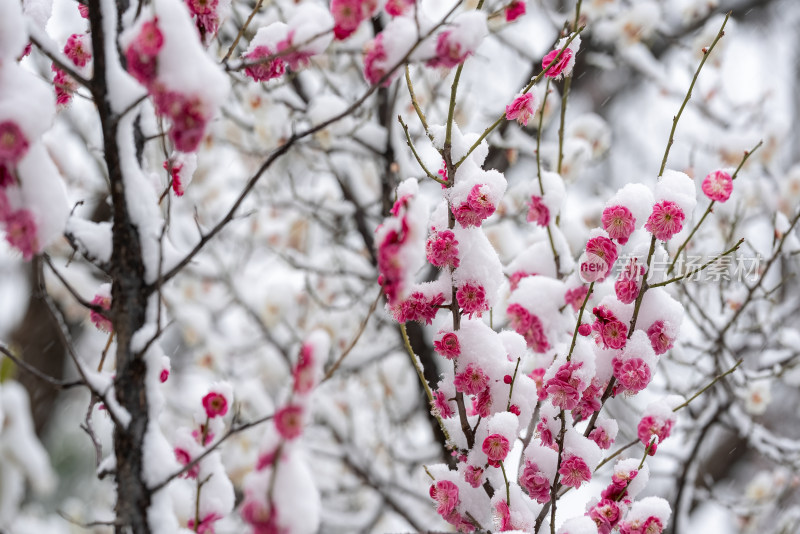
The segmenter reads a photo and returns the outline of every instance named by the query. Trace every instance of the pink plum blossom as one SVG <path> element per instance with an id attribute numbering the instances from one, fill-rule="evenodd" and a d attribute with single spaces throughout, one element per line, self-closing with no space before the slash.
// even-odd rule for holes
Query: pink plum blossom
<path id="1" fill-rule="evenodd" d="M 196 525 L 194 517 L 187 522 L 187 527 L 199 534 L 215 534 L 214 523 L 222 518 L 222 516 L 213 512 L 208 514 L 206 514 Z"/>
<path id="2" fill-rule="evenodd" d="M 721 170 L 717 170 L 708 174 L 704 179 L 702 183 L 702 191 L 710 200 L 718 202 L 725 202 L 730 198 L 733 188 L 733 183 L 731 175 L 726 172 Z"/>
<path id="3" fill-rule="evenodd" d="M 458 268 L 460 262 L 458 255 L 458 242 L 455 238 L 454 233 L 450 230 L 432 232 L 426 243 L 426 255 L 429 262 L 436 267 L 446 267 L 452 269 Z"/>
<path id="4" fill-rule="evenodd" d="M 216 391 L 212 391 L 203 397 L 202 404 L 208 418 L 221 417 L 227 414 L 229 406 L 228 405 L 228 399 L 221 393 Z"/>
<path id="5" fill-rule="evenodd" d="M 411 7 L 415 5 L 415 0 L 387 0 L 384 8 L 387 13 L 388 14 L 393 17 L 399 16 L 403 14 Z"/>
<path id="6" fill-rule="evenodd" d="M 447 332 L 439 339 L 434 341 L 434 349 L 441 355 L 449 359 L 453 359 L 459 356 L 461 351 L 457 334 L 453 332 Z"/>
<path id="7" fill-rule="evenodd" d="M 245 68 L 245 74 L 255 81 L 259 82 L 277 78 L 283 75 L 285 71 L 285 65 L 284 61 L 280 56 L 269 60 L 264 60 L 274 54 L 267 46 L 258 46 L 243 56 L 250 65 Z"/>
<path id="8" fill-rule="evenodd" d="M 415 291 L 405 300 L 392 307 L 392 312 L 395 320 L 402 323 L 410 321 L 416 321 L 422 323 L 431 324 L 433 319 L 438 311 L 438 307 L 444 303 L 445 299 L 444 295 L 439 293 L 429 298 L 419 291 Z"/>
<path id="9" fill-rule="evenodd" d="M 512 22 L 526 13 L 526 5 L 524 0 L 514 0 L 505 7 L 505 14 L 506 22 Z"/>
<path id="10" fill-rule="evenodd" d="M 500 434 L 492 434 L 485 438 L 482 444 L 482 450 L 487 456 L 490 462 L 498 463 L 503 461 L 506 457 L 510 448 L 508 439 Z"/>
<path id="11" fill-rule="evenodd" d="M 457 391 L 470 395 L 475 395 L 481 392 L 488 384 L 489 378 L 477 364 L 471 363 L 462 371 L 454 376 L 454 384 Z"/>
<path id="12" fill-rule="evenodd" d="M 13 121 L 7 120 L 0 123 L 0 164 L 11 166 L 15 166 L 27 152 L 29 147 L 28 141 L 18 124 Z"/>
<path id="13" fill-rule="evenodd" d="M 90 310 L 90 320 L 95 326 L 95 327 L 104 332 L 109 333 L 113 331 L 113 325 L 111 321 L 108 317 L 94 310 Z M 111 307 L 111 296 L 103 295 L 97 294 L 90 303 L 105 311 L 109 311 Z"/>
<path id="14" fill-rule="evenodd" d="M 593 506 L 589 511 L 587 515 L 598 525 L 598 534 L 609 534 L 617 524 L 621 518 L 622 512 L 617 502 L 611 499 L 605 498 Z"/>
<path id="15" fill-rule="evenodd" d="M 487 417 L 491 414 L 492 400 L 490 389 L 488 386 L 474 397 L 473 408 L 474 413 L 469 414 L 471 415 L 477 415 L 481 417 Z"/>
<path id="16" fill-rule="evenodd" d="M 50 69 L 54 72 L 53 83 L 56 95 L 56 102 L 58 107 L 62 108 L 70 104 L 72 100 L 74 92 L 77 90 L 77 84 L 70 76 L 53 64 Z"/>
<path id="17" fill-rule="evenodd" d="M 642 276 L 644 273 L 644 267 L 638 265 L 637 259 L 633 258 L 623 270 L 618 277 L 614 286 L 617 299 L 624 304 L 629 304 L 635 301 L 639 294 L 641 288 Z"/>
<path id="18" fill-rule="evenodd" d="M 533 194 L 530 201 L 527 205 L 529 209 L 526 218 L 527 222 L 534 222 L 540 226 L 545 227 L 550 223 L 550 212 L 542 197 Z"/>
<path id="19" fill-rule="evenodd" d="M 33 215 L 28 209 L 21 209 L 12 212 L 6 216 L 4 221 L 5 225 L 6 239 L 9 244 L 20 251 L 25 261 L 29 261 L 35 254 L 39 252 L 39 246 L 37 234 L 37 225 Z"/>
<path id="20" fill-rule="evenodd" d="M 651 441 L 653 436 L 657 437 L 658 441 L 651 446 L 649 453 L 651 455 L 655 454 L 658 443 L 659 444 L 670 435 L 674 423 L 674 419 L 664 419 L 650 415 L 646 415 L 640 421 L 637 427 L 637 436 L 646 447 Z"/>
<path id="21" fill-rule="evenodd" d="M 472 282 L 464 282 L 458 289 L 456 293 L 456 299 L 464 314 L 471 316 L 475 314 L 480 317 L 484 311 L 488 310 L 489 306 L 486 300 L 486 295 L 484 287 L 480 284 Z"/>
<path id="22" fill-rule="evenodd" d="M 612 361 L 613 367 L 613 373 L 616 378 L 621 389 L 627 393 L 634 394 L 644 389 L 650 381 L 651 375 L 650 369 L 644 361 L 640 358 L 632 358 L 623 362 L 616 358 Z"/>
<path id="23" fill-rule="evenodd" d="M 623 348 L 627 342 L 627 327 L 623 322 L 616 318 L 612 312 L 604 306 L 600 306 L 593 309 L 593 313 L 597 319 L 592 325 L 592 330 L 595 335 L 595 341 L 604 348 L 617 349 Z"/>
<path id="24" fill-rule="evenodd" d="M 316 365 L 313 345 L 309 343 L 305 343 L 302 347 L 296 364 L 293 369 L 294 387 L 294 392 L 301 395 L 305 395 L 311 391 L 315 385 L 316 381 Z"/>
<path id="25" fill-rule="evenodd" d="M 546 393 L 554 405 L 564 410 L 571 410 L 576 407 L 580 399 L 580 394 L 577 390 L 581 382 L 572 376 L 573 371 L 581 365 L 576 366 L 571 362 L 567 362 L 559 368 L 554 377 L 547 381 L 544 387 Z"/>
<path id="26" fill-rule="evenodd" d="M 377 0 L 331 0 L 330 9 L 334 19 L 334 34 L 337 39 L 341 40 L 345 39 L 354 33 L 358 28 L 361 22 L 371 17 L 377 6 Z"/>
<path id="27" fill-rule="evenodd" d="M 591 472 L 585 461 L 580 457 L 576 455 L 568 455 L 562 462 L 559 471 L 561 477 L 561 481 L 563 485 L 572 487 L 578 489 L 582 483 L 591 479 Z"/>
<path id="28" fill-rule="evenodd" d="M 662 320 L 656 320 L 647 330 L 647 335 L 650 340 L 652 347 L 657 355 L 663 354 L 668 350 L 673 347 L 674 340 L 668 335 L 668 331 L 665 322 Z"/>
<path id="29" fill-rule="evenodd" d="M 534 500 L 542 504 L 550 501 L 550 481 L 543 471 L 539 469 L 536 463 L 526 460 L 524 468 L 519 480 L 520 486 L 527 491 L 529 496 Z"/>
<path id="30" fill-rule="evenodd" d="M 550 345 L 544 331 L 540 319 L 518 303 L 511 303 L 507 309 L 507 314 L 509 318 L 510 326 L 518 333 L 524 337 L 528 346 L 535 352 L 542 353 L 549 349 Z"/>
<path id="31" fill-rule="evenodd" d="M 175 447 L 174 452 L 175 457 L 179 464 L 185 466 L 192 462 L 192 458 L 190 453 L 184 449 L 179 447 Z M 196 479 L 199 473 L 200 468 L 199 463 L 194 464 L 183 476 L 192 479 Z"/>
<path id="32" fill-rule="evenodd" d="M 516 271 L 509 276 L 510 289 L 512 291 L 516 290 L 518 286 L 520 281 L 525 278 L 530 276 L 534 276 L 534 274 L 521 271 Z"/>
<path id="33" fill-rule="evenodd" d="M 433 393 L 433 409 L 444 419 L 452 417 L 455 413 L 453 409 L 450 405 L 445 394 L 440 390 L 438 390 Z"/>
<path id="34" fill-rule="evenodd" d="M 603 427 L 595 427 L 589 435 L 588 438 L 595 442 L 600 448 L 606 450 L 610 448 L 613 443 L 613 441 Z"/>
<path id="35" fill-rule="evenodd" d="M 466 467 L 464 477 L 466 482 L 470 484 L 474 488 L 480 487 L 483 482 L 484 476 L 484 471 L 482 468 L 469 465 Z"/>
<path id="36" fill-rule="evenodd" d="M 287 440 L 292 440 L 298 437 L 302 434 L 303 426 L 303 408 L 298 405 L 294 405 L 290 404 L 282 408 L 276 412 L 274 419 L 276 429 L 281 436 Z"/>
<path id="37" fill-rule="evenodd" d="M 139 32 L 126 50 L 125 55 L 128 72 L 143 85 L 149 87 L 155 80 L 157 73 L 157 55 L 163 46 L 164 38 L 158 26 L 158 17 L 144 23 Z"/>
<path id="38" fill-rule="evenodd" d="M 459 501 L 459 489 L 453 482 L 446 480 L 441 480 L 430 486 L 429 492 L 431 497 L 437 504 L 437 513 L 444 517 L 449 515 L 454 512 Z"/>
<path id="39" fill-rule="evenodd" d="M 440 32 L 437 38 L 436 51 L 436 56 L 427 62 L 430 67 L 438 67 L 451 68 L 463 63 L 472 52 L 469 50 L 463 50 L 461 44 L 453 34 L 452 30 L 447 30 Z"/>
<path id="40" fill-rule="evenodd" d="M 481 225 L 482 221 L 491 216 L 495 211 L 496 207 L 489 198 L 487 188 L 480 184 L 476 184 L 470 191 L 466 200 L 452 210 L 456 220 L 462 227 L 467 228 Z"/>
<path id="41" fill-rule="evenodd" d="M 92 59 L 91 46 L 91 40 L 87 34 L 72 34 L 67 40 L 64 49 L 65 54 L 77 67 L 83 67 Z"/>
<path id="42" fill-rule="evenodd" d="M 584 301 L 588 292 L 588 287 L 583 285 L 566 291 L 565 296 L 565 303 L 570 305 L 573 309 L 573 310 L 577 312 L 583 304 Z"/>
<path id="43" fill-rule="evenodd" d="M 542 68 L 547 69 L 545 75 L 552 78 L 558 79 L 565 71 L 573 55 L 572 49 L 566 48 L 561 54 L 561 49 L 557 49 L 550 52 L 542 59 Z M 556 59 L 555 63 L 552 62 Z"/>
<path id="44" fill-rule="evenodd" d="M 364 73 L 365 79 L 371 84 L 376 86 L 380 81 L 388 72 L 386 64 L 387 60 L 387 54 L 383 42 L 384 33 L 379 33 L 374 39 L 365 45 L 364 62 Z M 387 87 L 393 79 L 390 75 L 382 84 Z"/>
<path id="45" fill-rule="evenodd" d="M 635 229 L 635 224 L 636 220 L 630 210 L 624 206 L 617 205 L 605 208 L 601 218 L 603 229 L 608 233 L 610 238 L 615 240 L 622 245 L 626 244 L 630 236 Z"/>
<path id="46" fill-rule="evenodd" d="M 667 241 L 682 230 L 685 217 L 683 210 L 675 203 L 671 201 L 663 201 L 656 204 L 645 225 L 645 229 L 655 236 L 659 241 Z"/>
<path id="47" fill-rule="evenodd" d="M 516 96 L 512 103 L 506 106 L 506 118 L 509 120 L 517 120 L 522 125 L 527 126 L 530 117 L 535 113 L 536 107 L 535 99 L 533 93 L 527 92 Z"/>

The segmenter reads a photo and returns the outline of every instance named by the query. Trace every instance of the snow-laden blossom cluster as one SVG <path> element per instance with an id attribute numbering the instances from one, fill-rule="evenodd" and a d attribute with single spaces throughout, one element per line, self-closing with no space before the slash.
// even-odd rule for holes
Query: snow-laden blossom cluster
<path id="1" fill-rule="evenodd" d="M 0 228 L 4 231 L 6 241 L 28 260 L 48 246 L 59 236 L 65 225 L 67 214 L 66 192 L 59 171 L 41 140 L 42 134 L 51 126 L 55 113 L 55 101 L 47 83 L 17 63 L 28 41 L 22 10 L 18 3 L 10 2 L 0 10 L 0 31 L 3 35 L 0 45 Z M 84 61 L 88 57 L 85 51 L 80 56 Z"/>

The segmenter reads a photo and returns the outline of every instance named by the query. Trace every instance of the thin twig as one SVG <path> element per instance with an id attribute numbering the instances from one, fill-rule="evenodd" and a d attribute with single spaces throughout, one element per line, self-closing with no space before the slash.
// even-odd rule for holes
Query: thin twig
<path id="1" fill-rule="evenodd" d="M 726 16 L 715 39 L 709 47 L 703 50 L 703 57 L 694 75 L 686 95 L 679 109 L 678 113 L 674 116 L 671 130 L 659 172 L 658 177 L 662 176 L 665 169 L 671 147 L 674 142 L 674 137 L 677 125 L 683 112 L 691 97 L 693 89 L 697 80 L 701 70 L 713 49 L 724 34 L 724 28 L 731 14 L 730 10 Z"/>
<path id="2" fill-rule="evenodd" d="M 19 367 L 44 382 L 57 389 L 68 389 L 80 386 L 87 386 L 82 380 L 66 381 L 59 380 L 45 373 L 34 367 L 22 359 L 17 357 L 8 349 L 2 345 L 0 345 L 0 353 L 7 357 Z"/>
<path id="3" fill-rule="evenodd" d="M 349 345 L 345 349 L 340 356 L 330 368 L 320 382 L 320 384 L 330 379 L 342 363 L 358 342 L 366 327 L 370 318 L 374 312 L 383 293 L 382 288 L 379 288 L 378 294 L 371 305 L 366 315 L 362 321 L 354 337 Z"/>

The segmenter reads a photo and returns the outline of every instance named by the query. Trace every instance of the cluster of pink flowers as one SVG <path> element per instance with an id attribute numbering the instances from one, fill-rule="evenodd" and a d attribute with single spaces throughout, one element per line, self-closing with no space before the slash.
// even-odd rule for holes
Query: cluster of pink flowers
<path id="1" fill-rule="evenodd" d="M 453 208 L 453 213 L 457 222 L 465 228 L 481 226 L 482 222 L 489 217 L 495 212 L 496 208 L 490 197 L 487 185 L 476 184 L 470 191 L 465 201 Z"/>
<path id="2" fill-rule="evenodd" d="M 217 33 L 220 23 L 219 0 L 185 0 L 194 19 L 197 28 L 203 41 L 209 43 Z"/>
<path id="3" fill-rule="evenodd" d="M 29 260 L 39 251 L 38 234 L 38 229 L 34 215 L 30 210 L 23 208 L 13 209 L 5 193 L 5 189 L 15 184 L 17 180 L 16 168 L 18 164 L 27 153 L 29 148 L 28 140 L 17 123 L 13 121 L 7 120 L 0 123 L 0 223 L 5 232 L 7 242 L 21 252 L 25 261 Z"/>
<path id="4" fill-rule="evenodd" d="M 158 81 L 158 55 L 164 44 L 164 37 L 158 25 L 158 17 L 154 19 L 143 23 L 138 34 L 128 46 L 125 53 L 129 73 L 138 81 L 145 86 L 153 97 L 155 107 L 158 114 L 169 118 L 173 122 L 169 134 L 177 150 L 184 152 L 194 152 L 202 140 L 209 117 L 207 106 L 199 96 L 171 90 Z"/>
<path id="5" fill-rule="evenodd" d="M 156 17 L 152 20 L 144 22 L 137 36 L 126 49 L 125 54 L 128 72 L 144 86 L 150 88 L 155 82 L 157 75 L 157 56 L 163 46 L 164 40 L 163 35 L 158 26 L 158 18 Z"/>
<path id="6" fill-rule="evenodd" d="M 355 32 L 363 21 L 371 18 L 377 8 L 378 4 L 377 0 L 331 0 L 330 9 L 334 19 L 334 34 L 337 39 L 342 40 L 347 38 Z"/>
<path id="7" fill-rule="evenodd" d="M 428 238 L 426 245 L 426 252 L 427 260 L 433 265 L 437 267 L 454 269 L 458 267 L 460 263 L 458 256 L 458 243 L 453 232 L 449 230 L 437 231 L 434 230 Z"/>
<path id="8" fill-rule="evenodd" d="M 653 455 L 656 453 L 658 444 L 669 436 L 674 424 L 674 420 L 670 418 L 668 419 L 661 418 L 654 415 L 645 415 L 640 421 L 637 427 L 637 436 L 640 440 L 642 444 L 646 446 L 650 445 L 649 454 Z M 653 442 L 654 435 L 657 439 Z"/>
<path id="9" fill-rule="evenodd" d="M 542 353 L 549 349 L 550 345 L 546 336 L 540 319 L 518 303 L 513 303 L 507 307 L 507 314 L 512 328 L 518 333 L 524 337 L 528 346 L 535 352 Z"/>
<path id="10" fill-rule="evenodd" d="M 628 327 L 614 315 L 614 313 L 605 306 L 598 306 L 593 309 L 595 320 L 591 327 L 597 344 L 609 349 L 621 349 L 625 347 L 627 340 Z"/>
<path id="11" fill-rule="evenodd" d="M 91 47 L 91 40 L 88 34 L 72 34 L 67 40 L 63 50 L 65 54 L 72 62 L 77 67 L 84 68 L 92 58 Z M 54 73 L 53 83 L 56 95 L 56 102 L 59 107 L 65 107 L 71 102 L 74 93 L 77 89 L 77 84 L 74 79 L 61 69 L 52 63 L 51 69 Z"/>
<path id="12" fill-rule="evenodd" d="M 604 498 L 592 507 L 590 509 L 587 515 L 595 522 L 598 528 L 598 534 L 609 534 L 619 521 L 622 514 L 619 504 L 615 500 Z"/>
<path id="13" fill-rule="evenodd" d="M 367 81 L 371 84 L 377 84 L 386 75 L 388 71 L 386 63 L 387 61 L 387 53 L 383 42 L 384 34 L 380 33 L 373 39 L 365 45 L 364 64 L 364 74 Z M 383 86 L 387 86 L 391 84 L 394 76 L 390 76 L 383 82 Z"/>
<path id="14" fill-rule="evenodd" d="M 431 497 L 437 504 L 437 513 L 449 523 L 455 526 L 459 531 L 466 532 L 473 532 L 476 528 L 469 520 L 458 512 L 459 498 L 459 490 L 457 485 L 448 480 L 441 480 L 431 485 L 429 493 Z"/>
<path id="15" fill-rule="evenodd" d="M 251 51 L 242 56 L 251 64 L 245 68 L 245 74 L 254 80 L 260 82 L 281 77 L 284 74 L 286 66 L 284 60 L 280 57 L 271 57 L 275 53 L 266 46 L 257 46 Z"/>
<path id="16" fill-rule="evenodd" d="M 555 375 L 546 382 L 540 394 L 540 399 L 549 398 L 553 404 L 563 410 L 571 410 L 577 407 L 581 397 L 580 390 L 582 390 L 584 385 L 580 379 L 573 373 L 582 366 L 582 363 L 576 363 L 569 361 L 560 366 Z"/>
<path id="17" fill-rule="evenodd" d="M 64 50 L 65 55 L 78 67 L 85 67 L 92 57 L 91 46 L 91 41 L 88 34 L 72 34 L 67 40 Z"/>
<path id="18" fill-rule="evenodd" d="M 6 234 L 6 239 L 9 244 L 21 252 L 24 260 L 28 261 L 40 250 L 37 233 L 38 229 L 33 213 L 29 210 L 25 209 L 11 210 L 8 205 L 4 192 L 0 190 L 0 223 L 2 223 Z"/>
<path id="19" fill-rule="evenodd" d="M 520 486 L 526 490 L 531 498 L 542 504 L 549 502 L 551 497 L 550 492 L 550 487 L 551 481 L 544 472 L 536 464 L 527 459 L 525 465 L 519 480 Z"/>
<path id="20" fill-rule="evenodd" d="M 644 389 L 650 381 L 651 377 L 651 372 L 649 367 L 645 361 L 640 358 L 635 357 L 624 360 L 617 358 L 612 359 L 613 373 L 617 381 L 617 389 L 615 393 L 621 393 L 634 394 Z"/>
<path id="21" fill-rule="evenodd" d="M 205 105 L 201 98 L 195 95 L 189 95 L 176 91 L 171 91 L 159 86 L 155 88 L 154 97 L 155 108 L 158 113 L 171 119 L 173 124 L 169 134 L 177 150 L 184 152 L 192 152 L 196 150 L 204 136 L 206 125 L 209 119 Z"/>
<path id="22" fill-rule="evenodd" d="M 207 394 L 200 400 L 206 419 L 190 430 L 191 438 L 187 429 L 186 438 L 182 439 L 183 435 L 179 433 L 179 439 L 173 449 L 174 455 L 180 465 L 185 466 L 190 464 L 203 453 L 205 447 L 212 443 L 217 432 L 221 431 L 224 425 L 222 418 L 228 413 L 232 397 L 230 386 L 226 384 L 218 384 L 213 386 Z M 186 478 L 196 479 L 200 472 L 202 462 L 198 461 L 182 475 Z M 160 382 L 165 382 L 169 375 L 169 370 L 165 368 L 161 371 Z M 212 528 L 207 532 L 213 532 L 212 523 L 221 518 L 212 519 L 209 517 L 206 528 Z"/>
<path id="23" fill-rule="evenodd" d="M 278 470 L 289 469 L 289 458 L 293 453 L 293 447 L 303 432 L 312 393 L 321 379 L 322 366 L 327 355 L 329 344 L 328 334 L 316 330 L 301 346 L 297 360 L 292 369 L 293 382 L 289 397 L 277 410 L 273 419 L 273 424 L 256 462 L 255 469 L 245 481 L 245 497 L 241 509 L 241 516 L 255 533 L 269 533 L 286 532 L 285 521 L 291 521 L 280 513 L 279 502 L 272 493 L 263 490 L 272 486 L 279 477 Z M 295 492 L 302 488 L 290 488 Z"/>
<path id="24" fill-rule="evenodd" d="M 404 276 L 402 255 L 404 246 L 407 244 L 409 223 L 407 219 L 408 202 L 412 199 L 408 196 L 403 196 L 396 201 L 391 211 L 393 217 L 400 220 L 400 230 L 390 229 L 378 244 L 378 255 L 377 259 L 379 275 L 378 282 L 383 288 L 390 306 L 396 305 L 404 289 Z"/>
<path id="25" fill-rule="evenodd" d="M 580 400 L 572 413 L 576 420 L 584 420 L 589 418 L 593 414 L 601 409 L 601 406 L 599 398 L 603 392 L 597 380 L 593 380 L 583 391 Z M 604 446 L 600 443 L 607 443 L 603 440 L 611 438 L 599 433 L 596 437 L 589 437 L 594 441 L 602 448 L 608 448 L 608 446 Z"/>
<path id="26" fill-rule="evenodd" d="M 445 302 L 445 296 L 441 293 L 437 293 L 429 297 L 420 291 L 413 291 L 410 296 L 391 307 L 392 313 L 395 319 L 399 322 L 404 323 L 410 321 L 424 322 L 426 324 L 431 324 L 440 306 Z"/>

